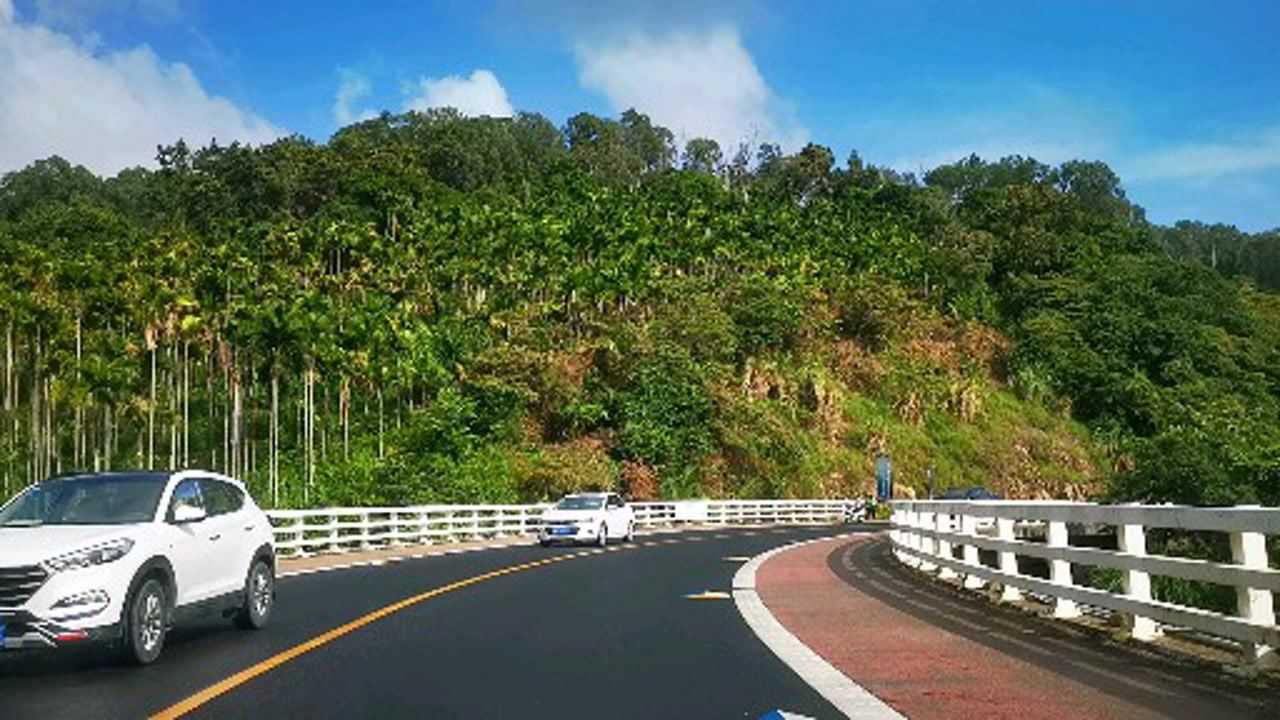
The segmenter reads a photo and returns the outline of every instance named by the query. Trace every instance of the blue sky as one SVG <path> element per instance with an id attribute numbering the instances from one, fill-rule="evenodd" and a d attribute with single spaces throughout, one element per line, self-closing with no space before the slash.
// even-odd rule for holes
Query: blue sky
<path id="1" fill-rule="evenodd" d="M 558 123 L 581 109 L 609 116 L 634 105 L 685 138 L 707 134 L 726 144 L 771 139 L 793 150 L 810 140 L 831 146 L 841 162 L 855 147 L 867 161 L 918 171 L 976 152 L 988 158 L 1016 152 L 1054 163 L 1079 157 L 1107 161 L 1121 176 L 1130 195 L 1157 223 L 1193 218 L 1259 230 L 1280 226 L 1280 53 L 1274 49 L 1280 2 L 1021 2 L 948 0 L 778 3 L 708 1 L 658 6 L 615 0 L 500 0 L 360 3 L 215 0 L 0 0 L 0 73 L 0 172 L 56 152 L 105 174 L 152 159 L 155 144 L 176 139 L 262 142 L 293 131 L 324 141 L 339 124 L 371 113 L 453 103 L 474 114 L 539 111 Z"/>

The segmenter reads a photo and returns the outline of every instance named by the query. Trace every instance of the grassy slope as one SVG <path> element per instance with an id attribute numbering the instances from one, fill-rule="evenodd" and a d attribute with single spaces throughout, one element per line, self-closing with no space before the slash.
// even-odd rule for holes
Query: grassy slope
<path id="1" fill-rule="evenodd" d="M 701 471 L 703 490 L 710 495 L 765 496 L 842 496 L 873 491 L 875 457 L 886 451 L 894 462 L 896 484 L 904 493 L 924 497 L 928 491 L 927 470 L 935 469 L 935 490 L 982 485 L 1010 498 L 1084 498 L 1101 494 L 1110 462 L 1085 427 L 1071 419 L 1065 406 L 1033 388 L 1011 388 L 1003 370 L 1010 342 L 989 326 L 951 321 L 921 303 L 877 296 L 857 312 L 874 327 L 880 314 L 879 332 L 813 332 L 789 352 L 750 360 L 715 392 L 718 422 L 717 449 Z"/>

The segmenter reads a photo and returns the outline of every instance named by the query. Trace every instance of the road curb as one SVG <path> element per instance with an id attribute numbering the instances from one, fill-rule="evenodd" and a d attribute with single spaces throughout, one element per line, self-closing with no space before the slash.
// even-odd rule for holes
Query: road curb
<path id="1" fill-rule="evenodd" d="M 753 557 L 735 573 L 732 585 L 735 604 L 747 625 L 768 648 L 818 693 L 847 717 L 862 720 L 905 720 L 903 716 L 881 700 L 851 680 L 803 643 L 777 620 L 761 600 L 756 589 L 756 574 L 761 565 L 776 555 L 812 543 L 860 536 L 865 533 L 849 533 L 831 537 L 819 538 L 787 544 Z"/>

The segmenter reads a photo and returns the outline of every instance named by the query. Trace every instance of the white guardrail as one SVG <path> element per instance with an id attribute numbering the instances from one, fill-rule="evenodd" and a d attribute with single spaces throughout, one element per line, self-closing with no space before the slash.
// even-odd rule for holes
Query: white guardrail
<path id="1" fill-rule="evenodd" d="M 523 505 L 432 505 L 379 508 L 339 508 L 267 511 L 273 525 L 277 552 L 283 556 L 299 556 L 348 552 L 385 547 L 494 538 L 535 534 L 541 526 L 541 515 L 551 504 Z M 838 523 L 844 519 L 846 508 L 858 506 L 855 502 L 840 500 L 737 500 L 729 501 L 632 502 L 637 528 L 668 527 L 680 525 L 742 525 L 756 524 L 801 525 Z"/>
<path id="2" fill-rule="evenodd" d="M 1280 509 L 1255 507 L 1207 508 L 1162 505 L 1104 505 L 1070 502 L 968 501 L 894 501 L 890 536 L 896 556 L 907 565 L 948 578 L 962 578 L 964 586 L 975 590 L 990 584 L 999 589 L 1001 601 L 1017 601 L 1025 591 L 1052 597 L 1054 616 L 1068 618 L 1080 614 L 1080 604 L 1120 613 L 1135 639 L 1153 640 L 1164 626 L 1182 627 L 1238 642 L 1247 663 L 1270 666 L 1277 665 L 1280 630 L 1276 625 L 1273 593 L 1280 593 L 1280 571 L 1268 567 L 1266 535 L 1280 535 Z M 1234 562 L 1226 564 L 1173 556 L 1147 555 L 1146 532 L 1150 528 L 1228 533 Z M 1152 599 L 1151 575 L 1206 582 L 1235 588 L 1238 614 L 1228 615 Z M 1123 593 L 1073 584 L 1072 563 L 1122 570 Z M 1119 550 L 1070 546 L 1067 525 L 1114 526 Z M 1017 556 L 1043 559 L 1049 565 L 1049 579 L 1019 574 Z M 1043 529 L 1045 542 L 1019 540 L 1014 527 Z M 995 566 L 982 564 L 979 550 L 995 552 Z"/>

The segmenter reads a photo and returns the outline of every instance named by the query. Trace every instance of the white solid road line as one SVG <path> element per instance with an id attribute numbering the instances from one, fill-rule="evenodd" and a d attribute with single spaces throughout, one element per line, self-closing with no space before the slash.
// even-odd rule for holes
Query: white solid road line
<path id="1" fill-rule="evenodd" d="M 904 720 L 902 715 L 843 674 L 805 645 L 784 627 L 770 612 L 760 599 L 756 589 L 756 572 L 763 563 L 776 554 L 811 543 L 844 537 L 855 537 L 857 532 L 845 535 L 813 539 L 784 545 L 756 556 L 738 570 L 733 579 L 733 596 L 736 606 L 748 625 L 766 646 L 817 692 L 847 717 L 859 720 Z"/>

